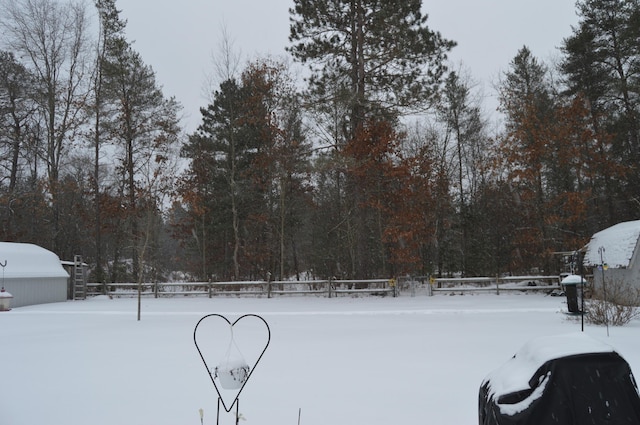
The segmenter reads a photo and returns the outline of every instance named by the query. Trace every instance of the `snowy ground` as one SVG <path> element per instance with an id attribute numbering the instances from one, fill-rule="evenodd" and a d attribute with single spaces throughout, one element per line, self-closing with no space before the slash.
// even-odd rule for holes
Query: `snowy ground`
<path id="1" fill-rule="evenodd" d="M 98 299 L 18 308 L 0 314 L 0 424 L 15 425 L 187 425 L 200 423 L 198 409 L 204 409 L 204 424 L 216 424 L 216 393 L 193 342 L 193 329 L 200 318 L 213 312 L 233 320 L 246 313 L 261 314 L 271 327 L 271 344 L 240 396 L 240 411 L 246 424 L 297 425 L 299 412 L 301 425 L 349 425 L 429 424 L 450 425 L 477 424 L 478 389 L 485 376 L 502 365 L 531 338 L 580 332 L 580 322 L 566 314 L 565 298 L 534 294 L 469 294 L 389 298 L 373 297 L 349 298 L 286 297 L 267 299 L 211 298 L 143 299 L 141 322 L 136 321 L 136 299 Z M 586 333 L 610 345 L 628 361 L 637 378 L 640 374 L 640 320 L 627 326 L 611 329 L 609 338 L 605 328 L 586 325 Z M 232 415 L 222 412 L 220 424 L 235 424 Z"/>

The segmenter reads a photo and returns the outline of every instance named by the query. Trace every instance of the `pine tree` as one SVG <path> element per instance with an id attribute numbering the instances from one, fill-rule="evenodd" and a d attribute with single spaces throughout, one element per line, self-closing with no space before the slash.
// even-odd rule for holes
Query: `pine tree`
<path id="1" fill-rule="evenodd" d="M 112 39 L 102 64 L 103 94 L 109 101 L 107 116 L 103 118 L 105 135 L 116 147 L 119 195 L 126 211 L 126 233 L 130 239 L 128 243 L 133 265 L 133 280 L 140 282 L 142 266 L 149 230 L 141 227 L 150 220 L 143 220 L 144 216 L 153 212 L 158 202 L 156 190 L 158 184 L 173 173 L 170 162 L 173 155 L 172 150 L 177 143 L 180 130 L 178 124 L 178 113 L 181 106 L 173 99 L 166 99 L 157 83 L 152 68 L 144 63 L 141 57 L 123 37 L 117 36 Z"/>
<path id="2" fill-rule="evenodd" d="M 189 136 L 189 141 L 182 151 L 182 155 L 192 160 L 187 178 L 191 179 L 191 184 L 187 186 L 187 193 L 193 193 L 191 208 L 202 219 L 202 250 L 211 245 L 218 247 L 217 253 L 207 254 L 215 256 L 213 262 L 222 266 L 215 273 L 238 280 L 244 270 L 241 265 L 247 220 L 252 211 L 265 211 L 252 177 L 251 170 L 263 142 L 260 125 L 254 121 L 261 114 L 248 114 L 246 106 L 248 91 L 237 81 L 233 79 L 223 82 L 214 94 L 214 102 L 206 108 L 201 108 L 202 122 L 195 133 Z M 218 241 L 211 241 L 216 236 Z M 213 227 L 206 224 L 213 223 Z"/>
<path id="3" fill-rule="evenodd" d="M 291 13 L 290 41 L 294 44 L 288 49 L 295 59 L 310 65 L 312 74 L 310 80 L 311 91 L 319 102 L 325 103 L 337 94 L 342 97 L 350 112 L 346 137 L 350 138 L 354 136 L 358 126 L 369 114 L 389 114 L 393 116 L 400 111 L 415 111 L 427 106 L 436 93 L 445 69 L 446 54 L 455 44 L 426 26 L 427 16 L 421 14 L 421 0 L 394 0 L 390 1 L 370 0 L 295 0 Z"/>
<path id="4" fill-rule="evenodd" d="M 291 16 L 290 37 L 292 44 L 288 49 L 295 59 L 310 66 L 309 91 L 308 104 L 330 117 L 331 128 L 326 132 L 333 135 L 332 145 L 337 149 L 335 170 L 332 174 L 336 181 L 329 186 L 341 191 L 332 207 L 336 209 L 339 239 L 345 243 L 342 257 L 348 259 L 348 264 L 342 267 L 343 275 L 354 277 L 375 276 L 385 260 L 379 256 L 382 237 L 378 214 L 366 205 L 371 191 L 375 191 L 377 185 L 363 186 L 356 175 L 349 170 L 358 161 L 342 152 L 347 144 L 355 141 L 366 144 L 361 127 L 377 121 L 395 123 L 400 114 L 424 110 L 432 105 L 446 70 L 444 63 L 448 51 L 455 45 L 427 26 L 427 17 L 421 13 L 421 1 L 339 0 L 296 0 L 290 11 Z M 371 140 L 372 146 L 378 142 Z"/>
<path id="5" fill-rule="evenodd" d="M 500 88 L 500 105 L 507 118 L 506 123 L 506 134 L 502 143 L 502 165 L 509 174 L 510 183 L 514 186 L 515 201 L 518 205 L 520 214 L 518 226 L 521 230 L 513 237 L 516 242 L 519 267 L 540 263 L 550 248 L 547 217 L 547 173 L 550 163 L 549 151 L 554 137 L 552 127 L 554 120 L 554 106 L 547 78 L 547 68 L 537 60 L 525 45 L 515 56 Z"/>
<path id="6" fill-rule="evenodd" d="M 287 241 L 291 242 L 290 250 L 293 264 L 297 261 L 295 233 L 299 226 L 301 202 L 305 192 L 306 164 L 309 149 L 304 140 L 298 102 L 293 83 L 282 64 L 262 59 L 248 65 L 239 80 L 231 79 L 223 82 L 213 96 L 213 103 L 201 109 L 202 123 L 183 148 L 182 155 L 190 160 L 189 169 L 181 179 L 181 191 L 190 209 L 190 223 L 186 226 L 194 229 L 202 261 L 216 266 L 203 272 L 236 279 L 257 277 L 264 278 L 269 274 L 282 277 L 289 271 L 285 254 Z"/>
<path id="7" fill-rule="evenodd" d="M 608 134 L 613 135 L 611 150 L 606 152 L 606 156 L 624 165 L 627 170 L 627 178 L 617 179 L 610 174 L 604 176 L 604 184 L 598 196 L 608 205 L 606 225 L 637 216 L 637 203 L 628 201 L 637 198 L 637 188 L 640 184 L 640 123 L 640 46 L 638 42 L 640 35 L 640 3 L 636 0 L 581 0 L 577 4 L 580 21 L 570 37 L 563 41 L 564 56 L 561 69 L 567 81 L 568 93 L 582 96 L 589 101 L 592 125 L 602 147 L 607 145 Z"/>
<path id="8" fill-rule="evenodd" d="M 96 265 L 95 274 L 95 282 L 105 282 L 106 278 L 103 265 L 103 243 L 102 236 L 104 231 L 103 226 L 103 202 L 104 196 L 101 192 L 101 173 L 102 147 L 106 140 L 107 133 L 103 128 L 103 118 L 107 121 L 110 114 L 108 106 L 115 100 L 113 96 L 109 99 L 109 91 L 105 89 L 105 67 L 108 67 L 108 58 L 112 57 L 119 44 L 124 38 L 124 30 L 127 24 L 119 16 L 120 12 L 116 7 L 115 0 L 95 0 L 95 6 L 98 12 L 99 30 L 95 66 L 92 80 L 92 103 L 89 108 L 94 119 L 93 128 L 93 166 L 92 187 L 94 202 L 94 243 L 95 249 L 94 260 Z"/>
<path id="9" fill-rule="evenodd" d="M 269 249 L 264 251 L 271 253 L 268 261 L 270 265 L 263 268 L 270 270 L 271 275 L 283 281 L 291 272 L 300 273 L 297 248 L 302 244 L 299 235 L 308 186 L 307 177 L 310 148 L 304 134 L 300 98 L 297 92 L 293 78 L 289 75 L 286 65 L 275 61 L 259 60 L 249 65 L 243 74 L 243 85 L 250 88 L 252 95 L 249 101 L 252 110 L 257 109 L 257 117 L 267 117 L 262 125 L 266 134 L 253 167 L 258 182 L 263 189 L 266 202 L 266 229 L 265 234 L 274 236 L 268 238 Z"/>

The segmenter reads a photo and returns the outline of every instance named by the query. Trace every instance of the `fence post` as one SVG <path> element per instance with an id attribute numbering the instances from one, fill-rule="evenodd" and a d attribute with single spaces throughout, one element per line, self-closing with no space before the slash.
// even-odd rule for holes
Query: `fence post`
<path id="1" fill-rule="evenodd" d="M 499 295 L 500 293 L 499 288 L 499 284 L 500 278 L 499 280 L 499 275 L 496 275 L 496 295 Z"/>
<path id="2" fill-rule="evenodd" d="M 158 296 L 158 282 L 155 282 L 153 283 L 154 287 L 154 296 L 157 300 Z"/>
<path id="3" fill-rule="evenodd" d="M 208 298 L 212 298 L 212 293 L 213 285 L 211 279 L 211 277 L 208 282 L 207 289 L 208 287 Z"/>
<path id="4" fill-rule="evenodd" d="M 332 277 L 328 277 L 330 278 L 327 281 L 327 290 L 328 298 L 330 298 L 333 296 L 331 295 L 332 289 Z"/>

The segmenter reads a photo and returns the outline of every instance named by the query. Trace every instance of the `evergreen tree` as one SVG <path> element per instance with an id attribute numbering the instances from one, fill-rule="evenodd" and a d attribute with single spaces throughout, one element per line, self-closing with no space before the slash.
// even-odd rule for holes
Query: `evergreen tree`
<path id="1" fill-rule="evenodd" d="M 502 167 L 508 173 L 510 182 L 514 188 L 514 201 L 518 205 L 520 217 L 516 226 L 523 230 L 513 236 L 515 243 L 516 260 L 520 269 L 540 263 L 550 249 L 547 216 L 547 174 L 550 164 L 549 152 L 554 136 L 551 129 L 554 121 L 554 107 L 551 88 L 547 79 L 547 68 L 537 60 L 526 46 L 519 50 L 511 63 L 511 69 L 505 73 L 505 78 L 500 87 L 500 105 L 506 116 L 506 134 L 502 143 Z"/>
<path id="2" fill-rule="evenodd" d="M 509 227 L 516 232 L 510 238 L 513 242 L 512 268 L 526 272 L 535 266 L 551 272 L 551 252 L 578 248 L 587 242 L 589 234 L 586 225 L 589 199 L 593 199 L 592 189 L 598 180 L 597 173 L 610 166 L 592 154 L 602 147 L 603 137 L 597 136 L 588 114 L 587 103 L 583 97 L 563 98 L 555 94 L 557 90 L 547 81 L 547 68 L 533 57 L 524 47 L 516 56 L 501 88 L 501 106 L 508 119 L 505 134 L 500 143 L 499 152 L 501 161 L 497 172 L 505 175 L 516 209 L 509 219 L 513 222 Z"/>
<path id="3" fill-rule="evenodd" d="M 157 83 L 152 68 L 144 63 L 141 57 L 123 37 L 118 36 L 113 38 L 102 64 L 102 88 L 104 96 L 109 100 L 107 116 L 103 118 L 105 136 L 114 144 L 118 160 L 116 166 L 119 179 L 117 185 L 122 204 L 126 212 L 126 225 L 120 227 L 120 231 L 125 230 L 128 239 L 125 245 L 130 247 L 134 281 L 140 281 L 143 262 L 150 230 L 143 228 L 143 224 L 149 224 L 148 214 L 154 214 L 159 202 L 156 191 L 158 182 L 171 175 L 174 171 L 169 162 L 173 155 L 172 150 L 177 143 L 180 130 L 178 126 L 180 105 L 173 99 L 165 99 Z"/>
<path id="4" fill-rule="evenodd" d="M 291 11 L 290 39 L 292 46 L 288 49 L 296 60 L 310 65 L 311 73 L 309 80 L 309 104 L 331 117 L 330 124 L 333 128 L 325 130 L 334 137 L 332 144 L 337 148 L 335 170 L 332 174 L 336 181 L 326 186 L 342 190 L 332 208 L 336 208 L 339 239 L 347 245 L 342 249 L 348 262 L 342 272 L 351 277 L 375 276 L 386 261 L 381 257 L 382 229 L 378 213 L 367 205 L 367 200 L 376 189 L 377 183 L 369 181 L 372 186 L 365 186 L 357 173 L 350 173 L 350 168 L 359 166 L 344 148 L 352 141 L 360 146 L 351 152 L 357 152 L 369 143 L 361 137 L 371 133 L 360 127 L 376 121 L 394 123 L 400 114 L 423 110 L 432 105 L 446 69 L 444 63 L 448 51 L 455 45 L 427 26 L 427 17 L 421 13 L 421 1 L 339 0 L 296 0 Z M 372 146 L 377 144 L 377 140 L 370 140 Z"/>
<path id="5" fill-rule="evenodd" d="M 613 160 L 625 167 L 627 175 L 622 179 L 615 178 L 616 170 L 604 170 L 603 181 L 595 195 L 606 208 L 598 207 L 607 218 L 598 228 L 637 216 L 637 203 L 629 200 L 635 199 L 640 182 L 640 96 L 640 46 L 638 42 L 640 35 L 640 3 L 636 0 L 581 0 L 577 4 L 580 23 L 563 43 L 564 56 L 561 68 L 566 80 L 569 94 L 579 95 L 588 100 L 592 125 L 601 148 L 597 155 L 605 155 L 605 160 Z M 610 134 L 614 136 L 610 148 L 606 148 Z"/>
<path id="6" fill-rule="evenodd" d="M 337 95 L 341 96 L 350 110 L 346 137 L 353 138 L 359 124 L 363 122 L 367 115 L 385 113 L 394 115 L 401 111 L 414 111 L 425 107 L 433 98 L 437 91 L 444 73 L 446 54 L 455 44 L 426 26 L 427 16 L 421 14 L 421 0 L 325 0 L 319 1 L 295 0 L 291 13 L 290 40 L 294 44 L 288 49 L 295 59 L 310 65 L 312 73 L 310 80 L 311 91 L 321 103 Z"/>
<path id="7" fill-rule="evenodd" d="M 252 121 L 260 115 L 248 115 L 244 104 L 248 96 L 247 90 L 235 80 L 227 80 L 220 85 L 220 89 L 214 94 L 214 102 L 206 108 L 201 108 L 202 122 L 195 134 L 190 135 L 188 144 L 183 148 L 182 155 L 192 160 L 191 168 L 188 178 L 193 179 L 190 189 L 197 192 L 191 200 L 198 203 L 191 205 L 194 212 L 202 217 L 202 251 L 209 245 L 217 246 L 219 250 L 214 253 L 215 263 L 223 265 L 216 271 L 216 275 L 237 279 L 241 278 L 242 249 L 248 235 L 244 233 L 251 212 L 264 210 L 264 204 L 260 199 L 252 178 L 251 169 L 262 143 L 260 128 Z M 215 237 L 218 241 L 210 241 Z M 208 257 L 203 255 L 203 260 Z"/>
<path id="8" fill-rule="evenodd" d="M 304 210 L 307 204 L 308 176 L 310 148 L 304 133 L 300 99 L 293 78 L 289 74 L 286 65 L 274 61 L 260 60 L 249 65 L 242 78 L 243 85 L 250 90 L 251 95 L 249 103 L 252 115 L 257 115 L 259 121 L 263 115 L 267 119 L 262 123 L 263 131 L 266 135 L 260 148 L 253 167 L 255 176 L 264 193 L 267 208 L 265 212 L 266 216 L 265 231 L 268 240 L 270 257 L 264 268 L 278 279 L 283 280 L 293 273 L 300 276 L 299 254 L 298 250 L 303 244 L 300 239 L 301 225 Z"/>
<path id="9" fill-rule="evenodd" d="M 239 81 L 232 79 L 223 82 L 215 93 L 213 103 L 201 110 L 203 121 L 196 133 L 192 134 L 182 151 L 182 155 L 190 159 L 190 167 L 181 180 L 181 191 L 190 208 L 191 216 L 188 226 L 192 228 L 202 261 L 202 272 L 237 279 L 250 277 L 283 276 L 292 269 L 299 273 L 296 263 L 298 256 L 296 239 L 300 224 L 300 207 L 304 197 L 306 172 L 305 163 L 309 150 L 302 135 L 301 118 L 293 84 L 282 65 L 267 61 L 257 61 L 246 68 Z M 203 266 L 207 262 L 218 266 L 213 271 Z"/>
<path id="10" fill-rule="evenodd" d="M 104 228 L 103 224 L 104 206 L 102 201 L 106 199 L 102 193 L 104 189 L 102 183 L 101 163 L 103 155 L 102 149 L 107 137 L 107 133 L 104 129 L 103 118 L 108 121 L 110 113 L 109 106 L 116 100 L 109 91 L 105 90 L 105 66 L 109 67 L 107 60 L 112 57 L 119 45 L 124 39 L 124 30 L 127 24 L 119 17 L 120 11 L 116 9 L 115 0 L 95 0 L 95 6 L 98 12 L 99 33 L 96 48 L 96 55 L 95 66 L 92 80 L 92 98 L 89 104 L 90 114 L 94 117 L 91 143 L 93 143 L 93 168 L 92 183 L 94 219 L 94 251 L 93 259 L 95 263 L 95 281 L 101 283 L 106 281 L 103 263 L 103 236 Z"/>

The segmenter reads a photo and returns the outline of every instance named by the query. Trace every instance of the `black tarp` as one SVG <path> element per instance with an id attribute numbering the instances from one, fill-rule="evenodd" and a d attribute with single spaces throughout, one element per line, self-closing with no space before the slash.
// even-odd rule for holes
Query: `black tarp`
<path id="1" fill-rule="evenodd" d="M 616 351 L 607 353 L 586 353 L 568 356 L 547 361 L 540 366 L 528 382 L 528 389 L 507 394 L 497 395 L 492 392 L 490 379 L 486 379 L 481 386 L 479 396 L 479 425 L 640 425 L 640 396 L 631 370 L 627 362 Z"/>

